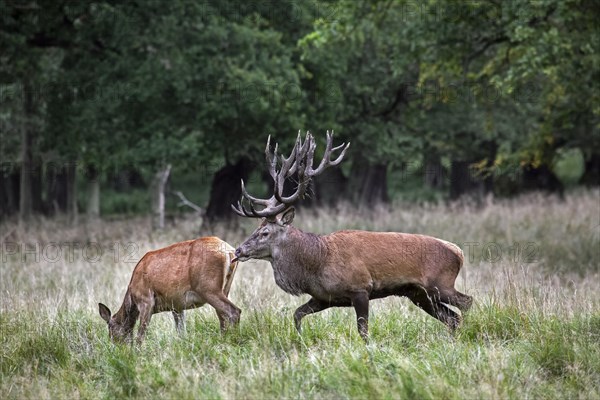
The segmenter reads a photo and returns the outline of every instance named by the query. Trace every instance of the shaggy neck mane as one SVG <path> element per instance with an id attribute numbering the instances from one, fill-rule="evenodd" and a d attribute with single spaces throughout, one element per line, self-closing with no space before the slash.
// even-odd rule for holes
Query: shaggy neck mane
<path id="1" fill-rule="evenodd" d="M 286 245 L 283 249 L 282 255 L 289 263 L 302 266 L 308 271 L 316 270 L 324 261 L 327 254 L 327 249 L 320 236 L 312 233 L 307 233 L 291 226 L 287 233 Z"/>
<path id="2" fill-rule="evenodd" d="M 317 235 L 303 232 L 291 226 L 287 230 L 285 240 L 279 245 L 277 255 L 273 257 L 272 264 L 274 271 L 275 280 L 278 286 L 288 293 L 295 295 L 299 295 L 308 291 L 312 284 L 327 255 L 327 249 L 321 238 Z"/>

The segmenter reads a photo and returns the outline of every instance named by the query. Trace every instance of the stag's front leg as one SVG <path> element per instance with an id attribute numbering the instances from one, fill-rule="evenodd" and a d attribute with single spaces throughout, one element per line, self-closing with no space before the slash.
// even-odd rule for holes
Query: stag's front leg
<path id="1" fill-rule="evenodd" d="M 295 326 L 298 332 L 301 333 L 301 321 L 304 316 L 324 310 L 332 306 L 330 303 L 319 300 L 315 298 L 311 298 L 308 302 L 297 308 L 294 315 Z"/>
<path id="2" fill-rule="evenodd" d="M 360 335 L 365 342 L 368 342 L 368 329 L 369 307 L 369 296 L 367 292 L 358 292 L 352 294 L 351 299 L 356 312 L 357 320 L 357 325 L 358 331 Z"/>

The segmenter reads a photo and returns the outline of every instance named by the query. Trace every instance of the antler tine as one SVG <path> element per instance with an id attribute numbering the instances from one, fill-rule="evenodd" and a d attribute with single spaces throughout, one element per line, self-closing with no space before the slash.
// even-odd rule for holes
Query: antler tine
<path id="1" fill-rule="evenodd" d="M 297 159 L 302 160 L 304 160 L 306 156 L 307 152 L 310 147 L 312 142 L 314 142 L 314 138 L 310 131 L 307 131 L 306 136 L 304 143 L 299 147 Z"/>
<path id="2" fill-rule="evenodd" d="M 296 150 L 295 154 L 294 161 L 289 171 L 286 175 L 286 179 L 291 176 L 298 171 L 299 175 L 303 173 L 303 167 L 306 158 L 307 152 L 311 144 L 312 139 L 312 135 L 308 130 L 304 144 L 301 140 L 300 132 L 299 130 L 298 138 L 296 144 L 295 150 Z"/>
<path id="3" fill-rule="evenodd" d="M 250 205 L 250 210 L 246 209 L 242 198 L 242 200 L 238 201 L 237 203 L 237 207 L 232 204 L 231 206 L 234 211 L 237 214 L 244 217 L 249 217 L 253 218 L 262 217 L 260 216 L 258 211 L 256 211 L 251 202 Z"/>
<path id="4" fill-rule="evenodd" d="M 277 155 L 278 145 L 276 142 L 275 147 L 273 152 L 271 155 L 270 148 L 270 141 L 271 137 L 269 134 L 268 138 L 267 143 L 265 150 L 265 155 L 267 163 L 267 167 L 270 175 L 274 180 L 276 177 L 276 173 Z"/>
<path id="5" fill-rule="evenodd" d="M 298 160 L 302 160 L 305 154 L 305 150 L 308 142 L 307 138 L 302 144 L 301 131 L 299 130 L 297 139 L 292 153 L 290 156 L 291 159 L 293 153 L 293 163 L 290 168 L 286 175 L 286 178 L 290 177 L 297 171 L 298 165 Z M 307 136 L 309 133 L 307 131 Z"/>
<path id="6" fill-rule="evenodd" d="M 314 152 L 316 145 L 314 138 L 308 131 L 307 134 L 304 145 L 300 148 L 294 165 L 297 166 L 298 176 L 298 186 L 295 192 L 291 195 L 287 197 L 282 197 L 281 194 L 276 192 L 276 199 L 280 202 L 287 204 L 295 202 L 299 197 L 303 197 L 310 181 L 310 176 L 306 177 L 306 172 L 310 170 L 312 166 Z"/>
<path id="7" fill-rule="evenodd" d="M 240 216 L 245 217 L 247 216 L 245 215 L 244 215 L 242 211 L 237 208 L 234 204 L 231 204 L 230 206 L 233 211 Z M 239 207 L 240 203 L 238 200 L 238 205 Z"/>
<path id="8" fill-rule="evenodd" d="M 275 181 L 274 194 L 275 199 L 281 202 L 285 180 L 292 176 L 296 171 L 298 166 L 297 162 L 299 149 L 303 147 L 301 135 L 300 130 L 299 132 L 296 141 L 292 150 L 290 154 L 287 158 L 282 155 L 280 156 L 281 160 L 281 167 L 279 171 L 276 175 Z"/>
<path id="9" fill-rule="evenodd" d="M 252 196 L 247 192 L 243 179 L 241 181 L 242 196 L 248 200 L 252 203 L 254 203 L 266 206 L 270 204 L 270 201 L 267 199 L 260 199 Z"/>
<path id="10" fill-rule="evenodd" d="M 316 170 L 310 170 L 308 174 L 312 177 L 321 174 L 323 170 L 330 166 L 334 166 L 340 163 L 345 155 L 346 151 L 349 147 L 350 143 L 344 143 L 332 149 L 333 139 L 333 131 L 327 131 L 327 142 L 325 152 L 323 158 L 320 163 Z M 343 147 L 343 149 L 339 156 L 333 161 L 330 161 L 331 153 L 338 150 Z"/>
<path id="11" fill-rule="evenodd" d="M 260 217 L 260 216 L 259 212 L 255 209 L 253 203 L 251 202 L 249 202 L 249 206 L 250 210 L 249 213 L 251 216 L 256 218 Z M 242 202 L 242 207 L 244 207 L 243 203 Z M 244 209 L 245 211 L 245 208 Z"/>
<path id="12" fill-rule="evenodd" d="M 286 205 L 284 204 L 272 204 L 262 210 L 258 211 L 253 206 L 250 202 L 250 212 L 246 216 L 258 218 L 271 217 L 278 214 L 285 209 Z"/>
<path id="13" fill-rule="evenodd" d="M 339 164 L 342 161 L 345 154 L 350 145 L 350 143 L 342 143 L 342 144 L 332 149 L 332 153 L 338 151 L 338 150 L 343 148 L 343 149 L 339 154 L 337 158 L 333 161 L 330 160 L 329 163 L 330 166 L 335 166 Z M 333 130 L 332 132 L 332 137 L 333 135 Z"/>
<path id="14" fill-rule="evenodd" d="M 237 202 L 237 207 L 232 204 L 231 207 L 235 213 L 243 217 L 252 217 L 254 216 L 247 212 L 247 211 L 242 204 L 241 200 Z"/>
<path id="15" fill-rule="evenodd" d="M 300 130 L 293 148 L 288 157 L 278 154 L 278 144 L 276 143 L 273 152 L 271 152 L 270 135 L 268 138 L 265 153 L 268 171 L 274 182 L 274 195 L 268 199 L 261 199 L 250 195 L 247 191 L 243 179 L 241 183 L 242 196 L 236 205 L 230 206 L 237 215 L 248 217 L 273 217 L 295 202 L 299 197 L 303 197 L 312 178 L 328 167 L 336 165 L 342 161 L 350 143 L 333 147 L 333 132 L 327 131 L 327 140 L 325 152 L 323 158 L 316 169 L 313 169 L 314 155 L 317 145 L 314 137 L 308 130 L 303 142 Z M 285 180 L 297 173 L 298 178 L 298 185 L 294 193 L 287 197 L 282 197 Z M 341 150 L 336 160 L 331 161 L 331 153 Z M 255 205 L 265 207 L 260 210 L 256 210 Z M 277 163 L 281 161 L 281 167 L 277 170 Z"/>
<path id="16" fill-rule="evenodd" d="M 306 158 L 304 175 L 307 172 L 312 170 L 312 166 L 314 161 L 314 155 L 316 148 L 316 142 L 313 136 L 311 134 L 310 138 L 310 142 L 306 152 Z M 310 180 L 310 176 L 308 173 L 309 178 Z"/>

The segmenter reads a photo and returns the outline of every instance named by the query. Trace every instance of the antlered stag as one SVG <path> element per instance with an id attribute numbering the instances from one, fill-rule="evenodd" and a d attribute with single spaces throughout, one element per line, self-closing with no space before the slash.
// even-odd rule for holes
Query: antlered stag
<path id="1" fill-rule="evenodd" d="M 301 321 L 304 316 L 333 307 L 354 306 L 359 334 L 366 342 L 368 334 L 369 300 L 395 295 L 407 297 L 418 306 L 453 330 L 460 324 L 461 316 L 445 305 L 450 304 L 465 312 L 471 307 L 472 298 L 454 289 L 455 280 L 463 263 L 463 253 L 457 245 L 433 237 L 415 234 L 345 230 L 322 236 L 304 232 L 292 226 L 295 211 L 291 204 L 304 195 L 310 180 L 328 167 L 337 165 L 342 161 L 349 144 L 332 148 L 332 134 L 327 133 L 327 143 L 324 156 L 317 168 L 313 170 L 313 160 L 316 144 L 312 135 L 308 132 L 303 143 L 300 134 L 290 156 L 278 159 L 277 146 L 271 154 L 270 137 L 265 151 L 270 175 L 274 181 L 274 195 L 269 199 L 258 199 L 247 193 L 242 180 L 242 198 L 233 209 L 239 216 L 263 218 L 262 223 L 245 242 L 234 252 L 238 260 L 263 259 L 272 262 L 276 284 L 291 295 L 309 294 L 313 297 L 295 311 L 294 319 L 297 330 L 301 332 Z M 282 193 L 285 180 L 295 174 L 298 183 L 297 190 L 290 196 L 284 197 Z M 331 160 L 332 152 L 341 151 L 335 160 Z"/>
<path id="2" fill-rule="evenodd" d="M 184 329 L 184 310 L 199 307 L 207 303 L 215 308 L 220 322 L 221 329 L 225 330 L 228 325 L 238 323 L 241 311 L 227 298 L 238 262 L 234 258 L 234 248 L 217 237 L 204 237 L 174 244 L 164 248 L 146 253 L 135 267 L 122 304 L 119 310 L 113 316 L 105 304 L 99 303 L 100 316 L 108 323 L 110 337 L 115 341 L 129 341 L 138 317 L 140 321 L 137 338 L 138 342 L 142 341 L 152 315 L 164 311 L 172 311 L 177 331 L 181 333 Z"/>

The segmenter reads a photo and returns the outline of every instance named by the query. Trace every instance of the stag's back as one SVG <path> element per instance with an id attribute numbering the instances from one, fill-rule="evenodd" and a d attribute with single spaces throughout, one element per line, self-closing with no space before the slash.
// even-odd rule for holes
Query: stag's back
<path id="1" fill-rule="evenodd" d="M 330 258 L 334 264 L 341 264 L 349 268 L 356 269 L 355 273 L 368 272 L 376 288 L 379 284 L 390 285 L 396 285 L 406 283 L 419 283 L 427 286 L 434 285 L 453 285 L 464 259 L 462 251 L 457 245 L 430 236 L 390 232 L 376 232 L 349 230 L 344 230 L 323 237 L 326 241 L 330 250 Z"/>

